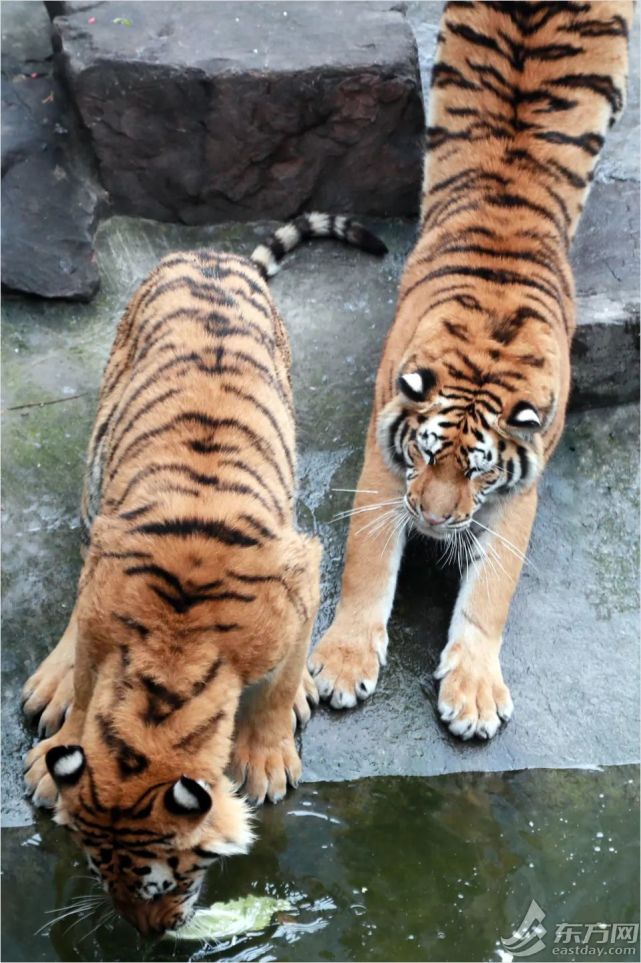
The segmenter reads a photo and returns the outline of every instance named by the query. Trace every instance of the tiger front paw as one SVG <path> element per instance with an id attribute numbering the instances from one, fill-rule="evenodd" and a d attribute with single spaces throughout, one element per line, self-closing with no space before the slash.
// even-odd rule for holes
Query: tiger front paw
<path id="1" fill-rule="evenodd" d="M 381 665 L 385 665 L 388 641 L 385 625 L 380 622 L 360 625 L 350 624 L 344 619 L 337 619 L 310 655 L 308 665 L 317 687 L 321 699 L 329 700 L 332 707 L 337 709 L 352 708 L 358 701 L 367 699 L 375 690 Z"/>
<path id="2" fill-rule="evenodd" d="M 40 665 L 24 685 L 22 692 L 23 710 L 28 718 L 32 719 L 39 715 L 38 734 L 40 738 L 51 736 L 59 730 L 73 701 L 74 687 L 74 669 L 73 652 L 61 654 L 55 649 Z"/>
<path id="3" fill-rule="evenodd" d="M 58 792 L 54 782 L 48 771 L 46 763 L 46 755 L 48 751 L 58 745 L 64 744 L 58 739 L 58 735 L 39 741 L 26 755 L 24 765 L 24 778 L 26 794 L 31 797 L 33 804 L 39 808 L 54 809 Z"/>
<path id="4" fill-rule="evenodd" d="M 498 656 L 498 645 L 493 652 L 478 651 L 478 645 L 474 650 L 463 641 L 455 641 L 447 644 L 443 651 L 434 678 L 441 680 L 438 702 L 438 709 L 441 719 L 447 724 L 450 731 L 464 740 L 474 737 L 485 740 L 493 737 L 499 729 L 501 722 L 509 720 L 513 711 L 513 704 L 508 687 L 504 683 Z"/>
<path id="5" fill-rule="evenodd" d="M 237 788 L 242 790 L 251 803 L 262 805 L 266 799 L 275 804 L 285 797 L 288 784 L 296 789 L 302 773 L 302 766 L 288 717 L 284 716 L 282 720 L 262 722 L 258 720 L 241 722 L 236 734 L 230 767 L 230 775 Z"/>

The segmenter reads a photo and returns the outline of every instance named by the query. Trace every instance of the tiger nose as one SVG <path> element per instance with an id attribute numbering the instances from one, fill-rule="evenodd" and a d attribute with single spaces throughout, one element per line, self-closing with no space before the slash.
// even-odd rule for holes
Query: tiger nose
<path id="1" fill-rule="evenodd" d="M 423 519 L 427 524 L 436 526 L 442 524 L 447 520 L 447 516 L 438 516 L 432 513 L 424 512 L 423 515 Z"/>

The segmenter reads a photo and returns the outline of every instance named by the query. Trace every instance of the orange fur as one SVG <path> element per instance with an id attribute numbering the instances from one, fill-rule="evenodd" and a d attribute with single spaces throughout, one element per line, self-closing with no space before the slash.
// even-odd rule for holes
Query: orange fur
<path id="1" fill-rule="evenodd" d="M 568 253 L 607 128 L 622 109 L 626 83 L 628 34 L 633 5 L 627 2 L 557 3 L 447 3 L 442 19 L 431 96 L 420 235 L 402 276 L 395 321 L 386 341 L 376 383 L 375 400 L 347 546 L 341 599 L 334 622 L 309 659 L 320 693 L 339 709 L 371 695 L 387 650 L 386 623 L 390 613 L 405 530 L 409 525 L 441 541 L 464 569 L 463 583 L 437 674 L 441 681 L 438 712 L 457 736 L 490 738 L 513 710 L 497 657 L 511 598 L 516 586 L 535 514 L 537 480 L 561 436 L 570 383 L 570 345 L 575 326 L 573 280 Z"/>
<path id="2" fill-rule="evenodd" d="M 295 433 L 289 375 L 288 338 L 258 268 L 246 259 L 205 251 L 168 256 L 139 288 L 122 318 L 102 384 L 83 498 L 83 519 L 88 541 L 75 611 L 61 642 L 25 686 L 26 711 L 41 711 L 47 737 L 27 755 L 26 784 L 39 805 L 56 805 L 56 820 L 75 831 L 121 912 L 145 933 L 179 925 L 191 915 L 206 865 L 219 855 L 247 851 L 252 839 L 247 805 L 234 792 L 230 777 L 245 785 L 250 798 L 279 800 L 301 774 L 292 728 L 293 711 L 303 716 L 309 686 L 304 661 L 318 605 L 319 543 L 297 532 L 294 525 Z M 85 768 L 70 774 L 82 756 L 72 746 L 82 747 Z"/>

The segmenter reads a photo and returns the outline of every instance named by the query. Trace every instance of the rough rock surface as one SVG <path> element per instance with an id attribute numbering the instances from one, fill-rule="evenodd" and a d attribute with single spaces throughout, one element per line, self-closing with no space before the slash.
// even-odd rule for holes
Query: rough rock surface
<path id="1" fill-rule="evenodd" d="M 83 145 L 74 111 L 63 87 L 53 75 L 50 25 L 44 6 L 39 3 L 15 2 L 4 5 L 2 20 L 2 282 L 5 287 L 43 296 L 86 300 L 94 295 L 99 285 L 99 274 L 93 251 L 93 238 L 104 196 L 91 174 L 91 162 Z"/>
<path id="2" fill-rule="evenodd" d="M 263 217 L 284 218 L 306 207 L 384 215 L 416 213 L 421 172 L 421 141 L 424 122 L 416 43 L 403 14 L 386 3 L 307 3 L 149 2 L 132 5 L 115 0 L 53 20 L 65 76 L 93 143 L 103 181 L 118 212 L 192 224 Z"/>

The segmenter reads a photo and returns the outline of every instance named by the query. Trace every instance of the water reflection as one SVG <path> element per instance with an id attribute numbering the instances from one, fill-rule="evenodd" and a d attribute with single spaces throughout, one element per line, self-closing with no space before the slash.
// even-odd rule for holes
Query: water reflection
<path id="1" fill-rule="evenodd" d="M 6 960 L 373 960 L 499 960 L 502 938 L 511 935 L 534 898 L 543 909 L 549 941 L 557 923 L 638 922 L 638 775 L 635 767 L 618 767 L 599 772 L 541 770 L 503 774 L 466 774 L 429 779 L 395 778 L 303 787 L 278 807 L 265 808 L 260 817 L 260 838 L 250 858 L 234 858 L 210 872 L 204 902 L 232 899 L 253 892 L 287 899 L 293 910 L 277 917 L 269 931 L 215 944 L 174 941 L 145 942 L 124 922 L 113 919 L 94 929 L 107 907 L 78 922 L 75 915 L 64 919 L 36 937 L 33 933 L 47 921 L 47 913 L 95 891 L 73 844 L 43 816 L 35 830 L 4 830 L 3 955 Z"/>

